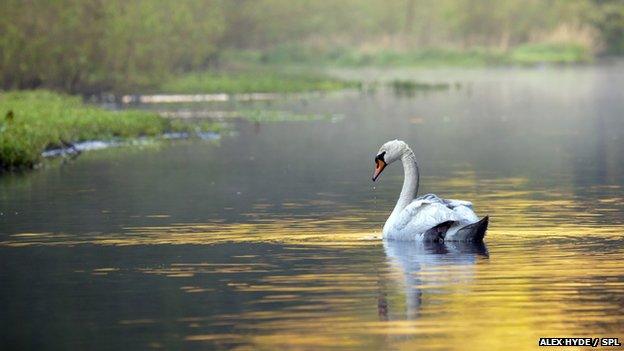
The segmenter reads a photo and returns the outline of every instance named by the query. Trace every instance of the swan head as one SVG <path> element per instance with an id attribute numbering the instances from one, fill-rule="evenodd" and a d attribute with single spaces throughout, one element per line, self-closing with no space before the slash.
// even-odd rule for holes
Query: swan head
<path id="1" fill-rule="evenodd" d="M 408 145 L 403 141 L 394 139 L 396 140 L 389 141 L 385 143 L 381 146 L 374 159 L 375 163 L 375 169 L 372 178 L 374 182 L 379 176 L 385 168 L 388 165 L 401 158 L 404 153 L 409 149 Z"/>

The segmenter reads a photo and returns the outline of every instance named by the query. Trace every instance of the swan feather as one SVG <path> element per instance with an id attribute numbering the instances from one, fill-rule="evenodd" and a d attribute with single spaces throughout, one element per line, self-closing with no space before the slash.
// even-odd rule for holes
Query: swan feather
<path id="1" fill-rule="evenodd" d="M 472 209 L 472 204 L 468 201 L 448 199 L 443 199 L 433 194 L 428 194 L 414 200 L 399 213 L 396 217 L 388 221 L 390 225 L 384 230 L 386 239 L 399 240 L 428 240 L 424 236 L 428 230 L 444 222 L 453 222 L 453 225 L 447 230 L 447 238 L 463 226 L 478 221 L 478 218 Z"/>

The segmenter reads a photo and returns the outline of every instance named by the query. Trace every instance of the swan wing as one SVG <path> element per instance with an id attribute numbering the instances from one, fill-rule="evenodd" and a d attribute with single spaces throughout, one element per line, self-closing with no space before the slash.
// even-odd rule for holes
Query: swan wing
<path id="1" fill-rule="evenodd" d="M 477 222 L 478 218 L 472 209 L 472 205 L 470 202 L 461 200 L 450 200 L 442 199 L 433 194 L 429 194 L 414 200 L 400 212 L 391 225 L 390 232 L 392 237 L 396 237 L 396 239 L 407 239 L 416 235 L 422 235 L 430 229 L 445 222 L 452 222 L 451 231 L 453 232 L 462 226 Z"/>
<path id="2" fill-rule="evenodd" d="M 473 206 L 472 202 L 463 200 L 449 199 L 443 199 L 447 205 L 448 207 L 453 208 L 457 207 L 462 206 L 472 209 L 474 207 Z"/>
<path id="3" fill-rule="evenodd" d="M 443 204 L 436 202 L 431 202 L 415 200 L 398 215 L 392 228 L 396 231 L 405 231 L 413 233 L 422 233 L 435 226 L 441 223 L 449 221 L 457 221 L 458 219 L 454 211 Z"/>
<path id="4" fill-rule="evenodd" d="M 459 206 L 464 206 L 472 209 L 473 205 L 472 202 L 463 200 L 451 199 L 445 199 L 441 198 L 434 194 L 427 194 L 413 200 L 413 202 L 420 200 L 424 202 L 433 203 L 439 203 L 444 205 L 452 209 Z"/>

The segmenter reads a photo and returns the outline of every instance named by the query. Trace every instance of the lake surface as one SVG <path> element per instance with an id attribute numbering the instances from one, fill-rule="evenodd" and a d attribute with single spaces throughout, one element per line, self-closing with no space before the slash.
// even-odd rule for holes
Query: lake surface
<path id="1" fill-rule="evenodd" d="M 71 162 L 50 162 L 43 170 L 0 177 L 0 349 L 102 349 L 224 349 L 303 350 L 336 349 L 381 350 L 537 349 L 539 337 L 624 337 L 624 66 L 618 63 L 591 67 L 406 71 L 343 71 L 338 74 L 376 79 L 406 78 L 452 83 L 451 89 L 402 95 L 386 89 L 363 93 L 351 92 L 258 102 L 148 105 L 139 107 L 198 116 L 241 108 L 326 116 L 317 120 L 255 123 L 237 119 L 218 141 L 184 140 L 88 152 Z M 434 192 L 441 196 L 472 200 L 479 215 L 491 215 L 485 245 L 386 243 L 379 240 L 381 228 L 397 199 L 403 176 L 400 164 L 390 165 L 377 183 L 370 182 L 374 155 L 383 142 L 397 137 L 408 141 L 418 158 L 422 172 L 421 193 Z"/>

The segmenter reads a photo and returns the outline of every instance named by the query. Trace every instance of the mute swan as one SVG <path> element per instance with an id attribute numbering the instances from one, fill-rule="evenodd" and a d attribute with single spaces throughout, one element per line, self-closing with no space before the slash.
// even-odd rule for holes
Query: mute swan
<path id="1" fill-rule="evenodd" d="M 460 200 L 442 199 L 432 193 L 416 198 L 419 184 L 419 171 L 414 153 L 405 142 L 398 140 L 392 140 L 382 145 L 374 160 L 375 168 L 372 179 L 375 182 L 386 166 L 400 159 L 404 169 L 404 182 L 399 198 L 391 214 L 383 227 L 383 238 L 387 240 L 416 241 L 450 241 L 479 242 L 483 240 L 488 224 L 488 215 L 480 220 L 472 209 L 472 203 Z"/>

